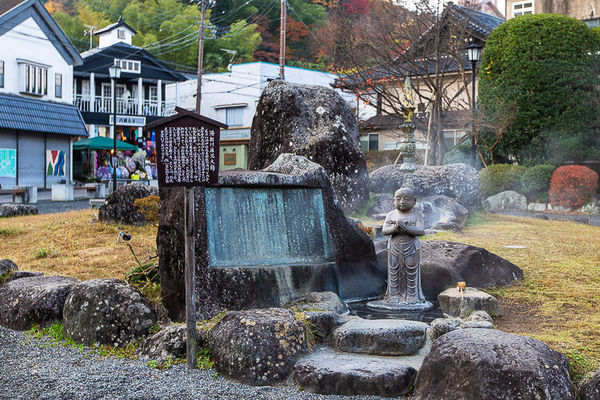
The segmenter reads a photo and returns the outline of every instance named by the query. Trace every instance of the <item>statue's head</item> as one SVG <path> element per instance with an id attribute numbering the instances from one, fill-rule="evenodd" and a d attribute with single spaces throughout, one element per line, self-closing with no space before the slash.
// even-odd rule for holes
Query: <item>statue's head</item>
<path id="1" fill-rule="evenodd" d="M 411 189 L 405 188 L 401 188 L 396 191 L 394 195 L 394 204 L 397 210 L 404 212 L 410 211 L 416 203 L 416 199 L 414 193 Z"/>

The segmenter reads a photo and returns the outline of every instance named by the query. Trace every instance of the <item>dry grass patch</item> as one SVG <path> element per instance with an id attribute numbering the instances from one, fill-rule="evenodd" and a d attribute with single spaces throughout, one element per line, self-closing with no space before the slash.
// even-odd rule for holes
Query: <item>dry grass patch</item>
<path id="1" fill-rule="evenodd" d="M 62 275 L 84 280 L 96 278 L 113 278 L 124 279 L 128 271 L 136 264 L 126 244 L 116 242 L 118 232 L 122 230 L 132 235 L 131 244 L 140 260 L 156 254 L 156 238 L 157 228 L 152 226 L 135 227 L 95 222 L 98 211 L 83 210 L 56 214 L 37 215 L 0 219 L 0 258 L 8 258 L 14 261 L 20 269 L 41 272 L 51 275 Z"/>
<path id="2" fill-rule="evenodd" d="M 429 240 L 447 240 L 465 243 L 482 247 L 514 263 L 524 270 L 524 281 L 509 287 L 496 288 L 485 290 L 499 299 L 503 316 L 495 321 L 500 330 L 526 335 L 543 341 L 553 348 L 569 356 L 575 378 L 580 378 L 585 373 L 600 367 L 600 293 L 598 289 L 600 282 L 600 228 L 564 221 L 555 221 L 488 214 L 483 214 L 484 223 L 467 226 L 462 233 L 441 233 L 425 237 Z M 506 245 L 525 246 L 525 248 L 507 248 Z"/>

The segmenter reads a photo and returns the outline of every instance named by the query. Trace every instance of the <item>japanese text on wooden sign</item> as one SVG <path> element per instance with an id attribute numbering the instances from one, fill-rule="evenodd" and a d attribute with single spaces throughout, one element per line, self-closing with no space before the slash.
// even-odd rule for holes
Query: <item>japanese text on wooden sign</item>
<path id="1" fill-rule="evenodd" d="M 159 184 L 165 186 L 192 186 L 215 185 L 218 180 L 218 169 L 219 129 L 205 126 L 163 126 L 158 136 L 157 146 L 158 158 L 158 174 Z"/>

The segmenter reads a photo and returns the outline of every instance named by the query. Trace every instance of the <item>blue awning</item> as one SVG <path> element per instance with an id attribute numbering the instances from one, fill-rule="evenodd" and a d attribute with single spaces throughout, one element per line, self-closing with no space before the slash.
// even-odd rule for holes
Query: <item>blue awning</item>
<path id="1" fill-rule="evenodd" d="M 0 95 L 0 128 L 14 129 L 31 132 L 50 133 L 77 136 L 88 136 L 85 124 L 78 109 L 74 106 L 70 105 L 30 99 L 7 95 Z"/>

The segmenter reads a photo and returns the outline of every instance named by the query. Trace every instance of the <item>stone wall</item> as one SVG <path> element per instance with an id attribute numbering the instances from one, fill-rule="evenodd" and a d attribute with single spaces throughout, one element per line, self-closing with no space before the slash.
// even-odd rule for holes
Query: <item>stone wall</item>
<path id="1" fill-rule="evenodd" d="M 244 189 L 253 188 L 288 189 L 292 188 L 319 189 L 322 195 L 327 242 L 331 248 L 323 253 L 326 259 L 311 262 L 276 265 L 233 266 L 221 267 L 210 266 L 209 243 L 207 228 L 205 190 L 200 188 L 195 188 L 196 242 L 196 296 L 198 315 L 202 318 L 210 317 L 224 308 L 229 310 L 278 306 L 313 291 L 332 291 L 339 294 L 343 299 L 360 299 L 379 295 L 383 289 L 385 272 L 378 268 L 377 260 L 372 242 L 365 233 L 347 219 L 338 204 L 327 175 L 322 167 L 302 157 L 291 155 L 282 155 L 279 159 L 286 160 L 272 169 L 283 171 L 299 159 L 303 167 L 287 174 L 275 172 L 238 170 L 222 172 L 219 178 L 219 187 Z M 183 188 L 161 188 L 161 201 L 160 222 L 157 239 L 162 292 L 163 299 L 171 317 L 176 320 L 183 320 L 185 316 L 183 209 Z M 241 224 L 246 229 L 252 229 L 252 221 L 224 219 L 221 223 Z M 306 213 L 311 204 L 304 204 L 296 209 L 285 211 L 290 215 Z M 259 240 L 270 241 L 269 231 L 260 230 L 264 236 Z M 239 237 L 220 238 L 233 241 L 243 240 Z"/>

